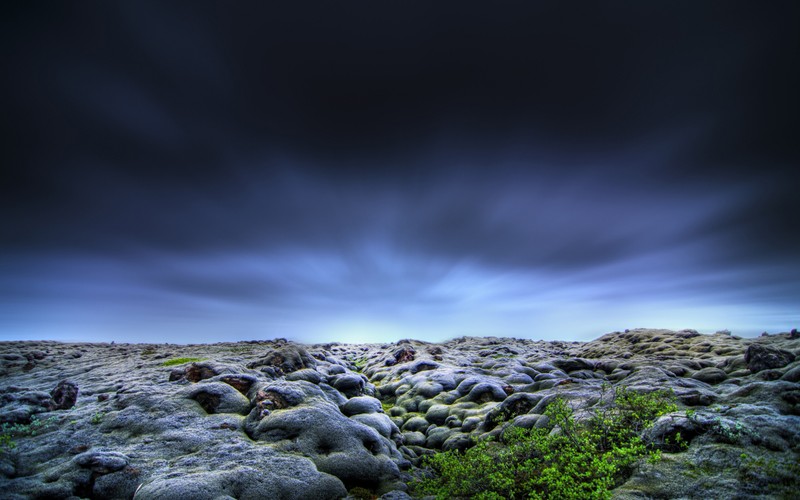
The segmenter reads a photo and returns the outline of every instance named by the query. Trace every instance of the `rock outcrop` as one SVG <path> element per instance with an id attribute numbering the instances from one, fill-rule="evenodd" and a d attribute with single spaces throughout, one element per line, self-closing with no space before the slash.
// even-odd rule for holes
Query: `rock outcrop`
<path id="1" fill-rule="evenodd" d="M 54 342 L 0 342 L 0 418 L 6 438 L 0 453 L 0 488 L 5 498 L 337 498 L 369 492 L 389 498 L 406 498 L 407 485 L 425 456 L 445 450 L 464 450 L 483 438 L 498 436 L 511 426 L 530 428 L 546 425 L 545 407 L 557 396 L 565 398 L 578 414 L 589 412 L 616 386 L 645 392 L 671 388 L 681 410 L 660 418 L 642 437 L 663 450 L 663 461 L 637 465 L 628 480 L 613 491 L 616 498 L 740 497 L 789 497 L 798 488 L 797 467 L 800 448 L 800 340 L 787 333 L 745 340 L 728 334 L 702 335 L 694 331 L 638 330 L 607 334 L 591 342 L 551 342 L 501 338 L 459 338 L 438 345 L 409 339 L 392 344 L 345 345 L 341 344 L 300 345 L 283 340 L 202 345 L 67 344 Z M 171 366 L 175 358 L 187 358 L 187 363 Z M 677 434 L 689 447 L 674 445 Z"/>

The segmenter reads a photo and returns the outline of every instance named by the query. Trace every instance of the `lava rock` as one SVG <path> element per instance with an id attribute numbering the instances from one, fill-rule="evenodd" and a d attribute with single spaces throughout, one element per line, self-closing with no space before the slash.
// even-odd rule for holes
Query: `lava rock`
<path id="1" fill-rule="evenodd" d="M 50 393 L 52 400 L 50 407 L 51 410 L 66 410 L 72 408 L 76 403 L 79 391 L 78 385 L 68 380 L 62 380 Z"/>
<path id="2" fill-rule="evenodd" d="M 781 368 L 794 361 L 795 355 L 788 351 L 780 349 L 776 347 L 753 343 L 749 346 L 745 352 L 744 358 L 748 369 L 754 373 L 764 370 Z"/>

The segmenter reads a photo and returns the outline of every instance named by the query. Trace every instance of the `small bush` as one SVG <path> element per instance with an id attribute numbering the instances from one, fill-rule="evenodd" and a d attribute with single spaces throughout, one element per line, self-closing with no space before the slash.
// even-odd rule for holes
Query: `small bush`
<path id="1" fill-rule="evenodd" d="M 613 402 L 598 405 L 589 419 L 580 423 L 575 421 L 572 410 L 564 399 L 558 397 L 547 407 L 545 414 L 549 420 L 545 427 L 532 429 L 508 428 L 499 442 L 485 440 L 464 452 L 453 451 L 436 454 L 425 461 L 429 474 L 414 484 L 417 494 L 435 495 L 437 499 L 468 497 L 481 499 L 520 498 L 543 499 L 605 499 L 611 496 L 610 491 L 631 473 L 633 464 L 646 455 L 650 461 L 657 461 L 661 454 L 650 451 L 640 438 L 640 432 L 652 425 L 656 418 L 677 409 L 672 391 L 659 391 L 648 394 L 640 394 L 625 388 L 615 390 Z"/>
<path id="2" fill-rule="evenodd" d="M 30 422 L 27 424 L 11 424 L 7 423 L 0 425 L 0 450 L 10 450 L 16 447 L 16 442 L 12 439 L 15 437 L 20 437 L 35 436 L 41 430 L 56 422 L 57 418 L 53 417 L 43 420 L 39 420 L 35 415 L 30 417 Z"/>
<path id="3" fill-rule="evenodd" d="M 162 366 L 168 367 L 169 366 L 173 366 L 187 363 L 192 362 L 196 362 L 204 360 L 204 358 L 188 357 L 184 357 L 180 358 L 176 358 L 162 362 Z"/>

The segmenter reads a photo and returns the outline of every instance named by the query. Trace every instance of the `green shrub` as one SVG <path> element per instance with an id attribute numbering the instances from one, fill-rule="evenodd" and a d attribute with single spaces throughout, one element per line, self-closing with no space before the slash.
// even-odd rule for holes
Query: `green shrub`
<path id="1" fill-rule="evenodd" d="M 58 418 L 52 417 L 41 421 L 37 416 L 32 415 L 28 424 L 22 424 L 18 423 L 14 424 L 5 423 L 0 426 L 0 450 L 10 450 L 16 447 L 16 442 L 12 439 L 15 437 L 35 436 L 41 430 L 56 422 Z"/>
<path id="2" fill-rule="evenodd" d="M 176 358 L 162 362 L 162 366 L 168 367 L 169 366 L 173 366 L 193 362 L 203 361 L 206 358 L 186 357 Z"/>
<path id="3" fill-rule="evenodd" d="M 658 417 L 677 409 L 672 392 L 660 391 L 642 395 L 625 388 L 617 388 L 612 402 L 599 404 L 586 422 L 575 422 L 572 409 L 560 396 L 550 403 L 545 412 L 548 422 L 546 426 L 527 430 L 515 427 L 507 428 L 498 442 L 484 440 L 464 452 L 452 451 L 436 454 L 425 461 L 429 473 L 413 485 L 415 492 L 424 495 L 435 495 L 437 499 L 468 497 L 480 499 L 520 498 L 543 499 L 605 499 L 611 496 L 610 490 L 630 474 L 633 464 L 646 455 L 653 461 L 660 459 L 660 453 L 651 453 L 638 435 Z"/>

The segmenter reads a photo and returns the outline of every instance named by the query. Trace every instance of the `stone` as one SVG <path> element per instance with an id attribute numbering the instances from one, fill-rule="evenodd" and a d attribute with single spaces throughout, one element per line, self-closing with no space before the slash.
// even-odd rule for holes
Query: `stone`
<path id="1" fill-rule="evenodd" d="M 313 369 L 301 369 L 292 372 L 286 375 L 286 380 L 291 381 L 295 381 L 304 380 L 311 383 L 315 384 L 319 384 L 322 378 L 320 374 L 317 370 Z"/>
<path id="2" fill-rule="evenodd" d="M 319 401 L 313 405 L 305 405 L 274 412 L 258 421 L 256 426 L 249 428 L 249 434 L 255 440 L 270 443 L 276 449 L 288 452 L 299 453 L 311 459 L 320 471 L 336 476 L 348 487 L 361 486 L 379 489 L 399 480 L 399 469 L 390 457 L 394 443 L 385 439 L 374 429 L 346 417 L 331 403 Z"/>
<path id="3" fill-rule="evenodd" d="M 756 373 L 763 370 L 781 368 L 794 361 L 795 355 L 788 351 L 780 349 L 776 347 L 754 343 L 749 346 L 745 352 L 744 358 L 748 368 L 751 372 Z"/>
<path id="4" fill-rule="evenodd" d="M 609 334 L 589 342 L 534 341 L 525 339 L 464 337 L 441 343 L 406 341 L 395 344 L 322 344 L 306 347 L 283 340 L 211 345 L 157 346 L 0 342 L 0 423 L 28 425 L 34 416 L 46 425 L 34 435 L 15 435 L 14 454 L 0 453 L 0 481 L 4 498 L 159 498 L 341 498 L 349 495 L 403 497 L 409 478 L 419 474 L 424 457 L 445 450 L 464 450 L 483 437 L 501 438 L 512 427 L 536 429 L 549 425 L 544 413 L 555 397 L 563 397 L 574 410 L 577 422 L 584 421 L 621 386 L 644 394 L 660 388 L 673 391 L 680 409 L 643 430 L 642 438 L 664 450 L 659 463 L 639 462 L 612 493 L 617 498 L 717 498 L 792 497 L 800 485 L 792 472 L 800 439 L 800 370 L 798 360 L 753 372 L 749 367 L 760 355 L 744 356 L 763 347 L 788 358 L 800 350 L 789 334 L 777 334 L 757 339 L 682 331 L 637 329 Z M 67 377 L 80 387 L 80 396 L 66 414 L 51 410 L 53 384 Z M 166 370 L 160 360 L 184 356 L 207 360 Z M 773 481 L 751 462 L 762 459 L 770 465 Z M 689 446 L 679 452 L 673 440 L 680 433 Z M 359 373 L 353 360 L 366 360 Z M 30 372 L 23 369 L 28 361 L 36 364 Z M 34 350 L 47 355 L 37 360 Z"/>
<path id="5" fill-rule="evenodd" d="M 716 368 L 708 367 L 710 368 L 704 368 L 696 372 L 692 376 L 692 378 L 709 384 L 714 385 L 718 384 L 723 381 L 727 378 L 727 374 L 723 370 Z"/>
<path id="6" fill-rule="evenodd" d="M 205 412 L 209 414 L 220 413 L 231 413 L 245 415 L 249 413 L 251 404 L 249 399 L 233 386 L 220 382 L 207 382 L 190 387 L 187 391 L 186 397 L 195 401 L 202 407 Z"/>
<path id="7" fill-rule="evenodd" d="M 354 397 L 348 400 L 342 405 L 341 410 L 346 416 L 351 416 L 361 414 L 365 414 L 382 412 L 382 406 L 380 400 L 367 396 L 361 396 L 359 397 Z"/>
<path id="8" fill-rule="evenodd" d="M 279 376 L 303 369 L 316 367 L 316 360 L 303 347 L 296 345 L 287 345 L 272 350 L 259 360 L 249 363 L 247 368 L 268 367 L 273 369 Z"/>
<path id="9" fill-rule="evenodd" d="M 72 381 L 66 380 L 62 380 L 57 385 L 50 393 L 52 400 L 50 407 L 51 410 L 66 410 L 72 408 L 76 403 L 79 391 L 78 385 Z"/>
<path id="10" fill-rule="evenodd" d="M 344 373 L 346 374 L 337 375 L 328 383 L 348 398 L 364 395 L 366 381 L 360 375 L 353 373 Z"/>

